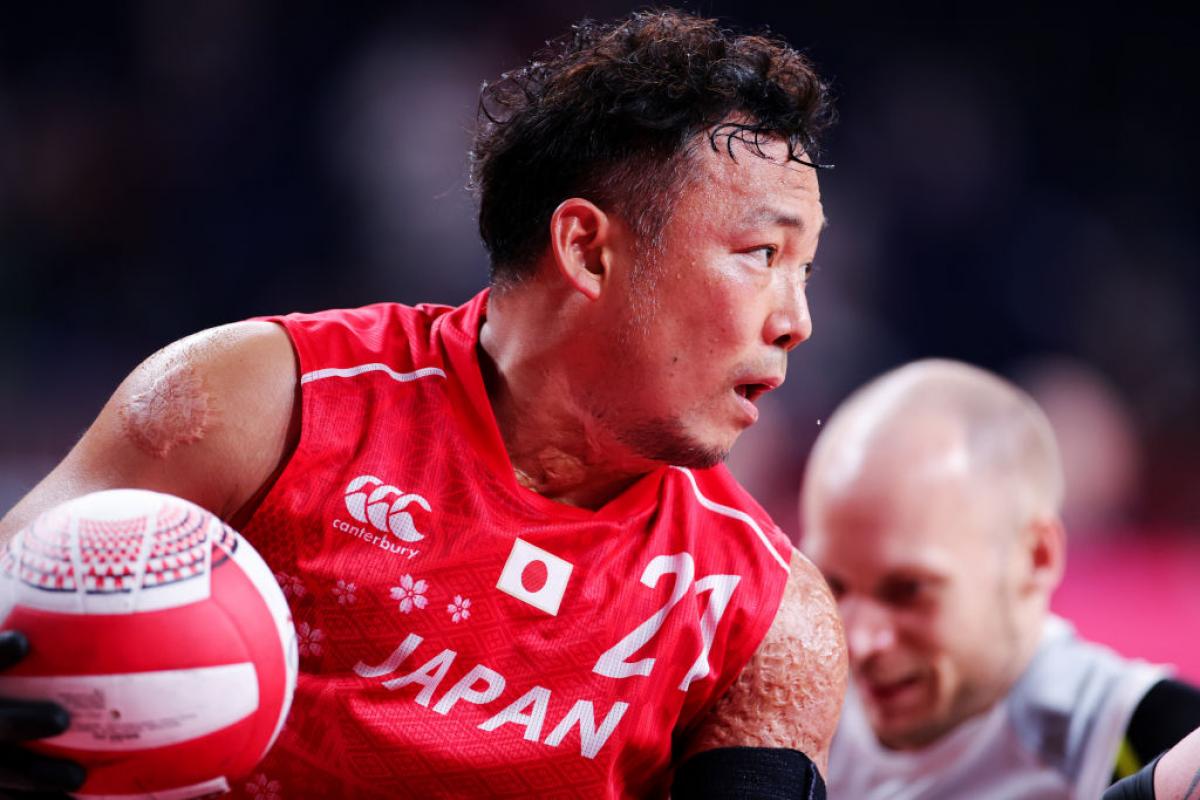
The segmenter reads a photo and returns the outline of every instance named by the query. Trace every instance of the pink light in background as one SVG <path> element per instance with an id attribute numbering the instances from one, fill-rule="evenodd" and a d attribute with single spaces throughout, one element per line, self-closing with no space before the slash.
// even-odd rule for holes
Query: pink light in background
<path id="1" fill-rule="evenodd" d="M 1200 686 L 1200 532 L 1190 531 L 1168 534 L 1128 531 L 1113 537 L 1079 536 L 1070 541 L 1065 579 L 1051 602 L 1054 611 L 1073 622 L 1082 637 L 1108 645 L 1123 655 L 1175 666 L 1177 677 Z"/>

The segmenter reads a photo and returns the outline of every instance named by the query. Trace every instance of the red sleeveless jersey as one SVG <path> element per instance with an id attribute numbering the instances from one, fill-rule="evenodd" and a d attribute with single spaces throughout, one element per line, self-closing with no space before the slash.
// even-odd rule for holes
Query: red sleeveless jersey
<path id="1" fill-rule="evenodd" d="M 461 307 L 376 305 L 359 309 L 275 318 L 289 333 L 300 361 L 303 429 L 296 451 L 244 531 L 275 572 L 294 612 L 302 669 L 291 714 L 278 742 L 251 779 L 234 787 L 235 794 L 256 800 L 345 797 L 663 797 L 669 789 L 673 749 L 735 679 L 764 636 L 780 603 L 792 548 L 782 533 L 724 469 L 659 468 L 596 512 L 550 501 L 517 485 L 484 388 L 476 350 L 487 292 Z"/>

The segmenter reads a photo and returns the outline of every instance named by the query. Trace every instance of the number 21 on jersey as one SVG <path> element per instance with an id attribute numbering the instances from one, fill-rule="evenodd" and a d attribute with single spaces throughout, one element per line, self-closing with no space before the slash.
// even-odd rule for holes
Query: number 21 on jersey
<path id="1" fill-rule="evenodd" d="M 709 601 L 700 621 L 701 651 L 677 688 L 686 692 L 692 682 L 708 675 L 710 671 L 709 655 L 718 625 L 741 578 L 737 575 L 720 574 L 710 575 L 695 579 L 695 565 L 692 557 L 687 551 L 672 555 L 660 555 L 650 561 L 641 577 L 641 583 L 650 588 L 655 588 L 662 576 L 671 575 L 674 581 L 671 593 L 665 604 L 612 647 L 601 654 L 593 668 L 593 672 L 610 678 L 625 678 L 637 675 L 646 676 L 653 670 L 656 660 L 653 656 L 631 661 L 633 655 L 656 636 L 674 607 L 683 599 L 694 583 L 696 595 L 708 594 Z"/>

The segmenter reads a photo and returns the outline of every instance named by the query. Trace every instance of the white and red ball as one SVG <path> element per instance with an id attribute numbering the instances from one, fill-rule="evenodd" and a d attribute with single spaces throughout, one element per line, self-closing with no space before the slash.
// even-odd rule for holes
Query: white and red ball
<path id="1" fill-rule="evenodd" d="M 83 763 L 89 777 L 77 796 L 163 796 L 181 798 L 219 792 L 249 773 L 274 743 L 290 708 L 297 675 L 296 639 L 288 606 L 267 565 L 242 537 L 210 513 L 181 498 L 143 490 L 121 489 L 94 493 L 67 502 L 43 514 L 11 540 L 0 557 L 0 628 L 23 631 L 30 643 L 30 655 L 0 675 L 0 696 L 55 700 L 67 708 L 73 720 L 66 734 L 29 744 L 31 749 Z"/>

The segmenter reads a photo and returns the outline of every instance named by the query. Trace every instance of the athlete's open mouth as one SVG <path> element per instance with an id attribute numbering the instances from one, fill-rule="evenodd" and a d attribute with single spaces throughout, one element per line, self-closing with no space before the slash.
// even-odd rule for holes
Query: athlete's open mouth
<path id="1" fill-rule="evenodd" d="M 774 387 L 763 383 L 747 383 L 745 384 L 738 384 L 735 388 L 735 392 L 752 403 Z"/>
<path id="2" fill-rule="evenodd" d="M 877 702 L 887 702 L 893 700 L 904 692 L 919 685 L 921 677 L 916 675 L 884 683 L 872 683 L 867 686 L 871 695 Z"/>

